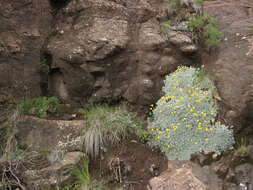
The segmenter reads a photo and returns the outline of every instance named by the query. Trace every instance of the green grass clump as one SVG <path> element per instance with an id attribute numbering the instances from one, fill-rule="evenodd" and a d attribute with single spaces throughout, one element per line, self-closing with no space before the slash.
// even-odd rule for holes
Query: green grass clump
<path id="1" fill-rule="evenodd" d="M 218 107 L 213 95 L 216 89 L 212 81 L 206 76 L 204 76 L 200 69 L 188 67 L 179 67 L 175 72 L 167 76 L 165 80 L 165 85 L 163 88 L 164 95 L 157 103 L 156 107 L 153 108 L 153 117 L 150 122 L 148 128 L 150 132 L 154 137 L 152 141 L 154 145 L 158 145 L 170 160 L 188 160 L 191 158 L 191 154 L 203 151 L 214 152 L 219 153 L 223 151 L 231 149 L 234 142 L 233 133 L 227 126 L 215 121 L 217 113 Z"/>
<path id="2" fill-rule="evenodd" d="M 20 113 L 24 114 L 28 114 L 35 115 L 39 117 L 44 118 L 48 117 L 49 114 L 53 114 L 58 112 L 60 103 L 59 104 L 59 99 L 55 97 L 37 97 L 39 98 L 26 99 L 22 100 L 18 105 L 17 108 L 19 112 Z"/>
<path id="3" fill-rule="evenodd" d="M 204 15 L 199 15 L 191 17 L 189 21 L 188 26 L 189 31 L 193 33 L 194 37 L 197 38 L 198 41 L 203 42 L 204 42 L 204 45 L 208 47 L 217 47 L 219 44 L 221 40 L 222 32 L 219 30 L 218 25 L 213 17 L 212 17 L 207 14 L 202 14 Z"/>
<path id="4" fill-rule="evenodd" d="M 94 158 L 98 156 L 102 147 L 104 147 L 108 145 L 112 145 L 118 143 L 122 140 L 127 138 L 129 133 L 128 133 L 130 128 L 140 126 L 139 122 L 135 119 L 135 115 L 131 113 L 126 110 L 125 106 L 110 106 L 106 104 L 102 104 L 100 105 L 94 105 L 90 107 L 83 111 L 83 114 L 85 118 L 87 126 L 87 130 L 85 131 L 84 138 L 84 145 L 87 154 Z"/>
<path id="5" fill-rule="evenodd" d="M 235 147 L 235 151 L 236 155 L 240 156 L 242 157 L 247 156 L 248 152 L 248 148 L 247 147 L 249 143 L 247 142 L 246 138 L 240 138 L 239 141 L 238 139 Z"/>
<path id="6" fill-rule="evenodd" d="M 103 190 L 103 184 L 92 179 L 90 175 L 89 168 L 89 164 L 88 159 L 85 158 L 84 157 L 78 165 L 71 168 L 71 172 L 73 175 L 75 179 L 74 182 L 65 185 L 64 187 L 60 188 L 60 190 Z"/>

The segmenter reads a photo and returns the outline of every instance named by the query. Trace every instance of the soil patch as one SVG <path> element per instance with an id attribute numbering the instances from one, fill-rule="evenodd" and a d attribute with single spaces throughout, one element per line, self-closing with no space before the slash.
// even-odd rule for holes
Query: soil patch
<path id="1" fill-rule="evenodd" d="M 117 186 L 117 182 L 114 178 L 113 172 L 110 168 L 113 160 L 120 160 L 123 165 L 130 170 L 128 174 L 124 174 L 124 168 L 122 171 L 122 179 L 123 179 L 122 183 L 127 189 L 140 190 L 147 190 L 148 180 L 164 171 L 168 168 L 168 162 L 165 156 L 162 155 L 158 150 L 150 148 L 148 145 L 140 143 L 135 139 L 130 141 L 127 141 L 111 149 L 103 155 L 103 159 L 96 160 L 91 162 L 91 174 L 95 179 L 99 180 L 109 175 L 112 176 L 110 187 L 114 187 Z M 153 173 L 152 170 L 156 170 Z"/>

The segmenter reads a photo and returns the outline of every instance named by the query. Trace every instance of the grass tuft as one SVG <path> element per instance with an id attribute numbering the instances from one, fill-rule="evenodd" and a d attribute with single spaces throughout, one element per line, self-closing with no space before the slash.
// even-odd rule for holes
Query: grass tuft
<path id="1" fill-rule="evenodd" d="M 84 139 L 84 146 L 87 154 L 94 158 L 99 156 L 101 148 L 110 145 L 114 145 L 125 139 L 129 136 L 129 131 L 130 127 L 135 127 L 141 124 L 135 119 L 135 115 L 127 111 L 126 106 L 122 105 L 118 106 L 110 106 L 106 104 L 101 104 L 99 105 L 94 105 L 88 108 L 82 112 L 86 121 L 87 127 L 88 128 L 85 132 Z"/>

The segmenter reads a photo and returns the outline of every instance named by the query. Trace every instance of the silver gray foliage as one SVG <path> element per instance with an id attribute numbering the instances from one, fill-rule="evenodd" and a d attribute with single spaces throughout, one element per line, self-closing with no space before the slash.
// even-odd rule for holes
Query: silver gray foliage
<path id="1" fill-rule="evenodd" d="M 169 159 L 174 160 L 188 160 L 191 158 L 191 154 L 204 151 L 220 153 L 226 150 L 232 149 L 234 142 L 233 132 L 226 126 L 215 121 L 218 107 L 213 95 L 215 88 L 214 84 L 207 76 L 201 76 L 201 70 L 199 69 L 188 67 L 180 67 L 177 71 L 167 76 L 164 83 L 163 92 L 166 94 L 157 102 L 157 106 L 153 110 L 153 119 L 150 123 L 148 128 L 155 137 L 152 144 L 159 146 Z"/>

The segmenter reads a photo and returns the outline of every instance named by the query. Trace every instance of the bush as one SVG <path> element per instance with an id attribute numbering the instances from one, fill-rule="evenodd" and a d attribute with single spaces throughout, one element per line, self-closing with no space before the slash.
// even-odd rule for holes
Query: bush
<path id="1" fill-rule="evenodd" d="M 188 26 L 189 31 L 193 33 L 194 37 L 198 39 L 197 40 L 201 42 L 204 41 L 204 45 L 208 47 L 215 47 L 219 45 L 222 34 L 222 33 L 219 29 L 217 24 L 213 17 L 212 17 L 207 14 L 202 14 L 204 15 L 199 15 L 191 17 L 189 21 Z"/>
<path id="2" fill-rule="evenodd" d="M 157 102 L 157 106 L 153 110 L 153 117 L 150 122 L 148 128 L 151 134 L 156 137 L 153 140 L 153 144 L 159 146 L 169 159 L 173 160 L 177 159 L 182 160 L 190 160 L 191 154 L 203 151 L 215 152 L 219 153 L 223 151 L 231 149 L 234 142 L 232 131 L 228 129 L 228 127 L 219 123 L 215 123 L 215 118 L 217 114 L 217 105 L 212 95 L 215 90 L 215 87 L 213 83 L 208 77 L 203 75 L 201 70 L 199 69 L 188 67 L 180 67 L 173 73 L 167 76 L 165 80 L 165 85 L 163 88 L 164 96 Z"/>
<path id="3" fill-rule="evenodd" d="M 48 114 L 53 114 L 58 112 L 59 110 L 59 102 L 58 98 L 54 97 L 38 97 L 40 98 L 25 99 L 20 102 L 17 107 L 18 111 L 23 114 L 30 114 L 35 115 L 39 117 L 44 118 L 48 116 Z"/>
<path id="4" fill-rule="evenodd" d="M 104 104 L 100 105 L 94 105 L 88 108 L 82 113 L 84 114 L 88 129 L 85 131 L 84 140 L 84 145 L 87 153 L 92 157 L 96 157 L 99 155 L 101 148 L 107 145 L 112 145 L 118 143 L 122 140 L 128 137 L 128 129 L 131 127 L 136 127 L 140 125 L 138 121 L 136 120 L 134 115 L 128 112 L 124 106 L 111 106 Z"/>

